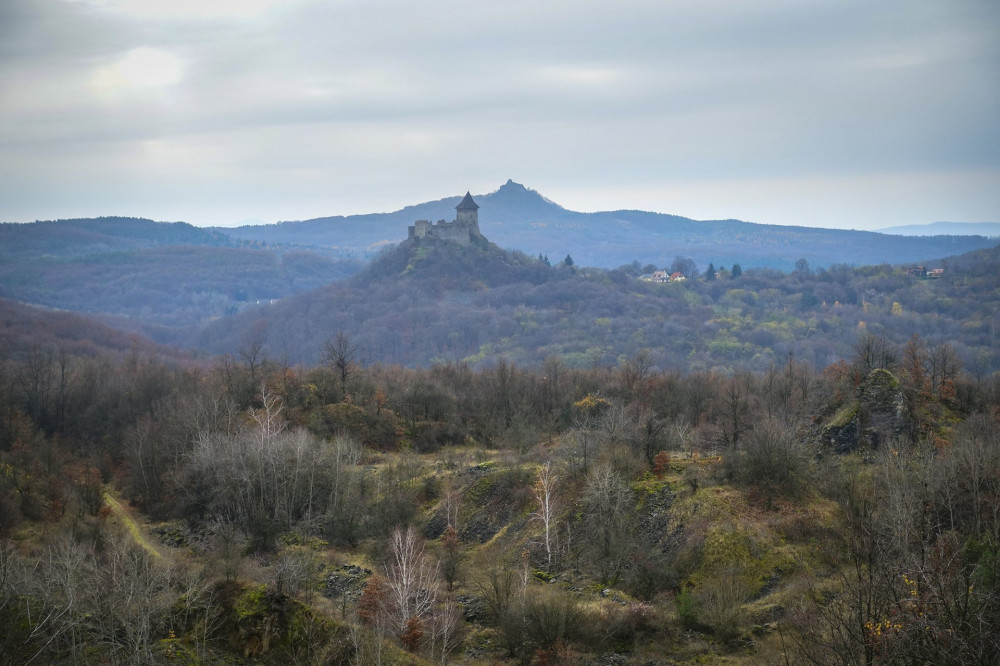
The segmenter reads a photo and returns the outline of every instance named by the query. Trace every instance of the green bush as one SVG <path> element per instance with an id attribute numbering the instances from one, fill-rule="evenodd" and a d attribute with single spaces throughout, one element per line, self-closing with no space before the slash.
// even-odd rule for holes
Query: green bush
<path id="1" fill-rule="evenodd" d="M 698 601 L 688 588 L 684 588 L 675 596 L 675 605 L 681 625 L 686 629 L 695 629 L 699 627 L 698 610 L 697 612 Z"/>

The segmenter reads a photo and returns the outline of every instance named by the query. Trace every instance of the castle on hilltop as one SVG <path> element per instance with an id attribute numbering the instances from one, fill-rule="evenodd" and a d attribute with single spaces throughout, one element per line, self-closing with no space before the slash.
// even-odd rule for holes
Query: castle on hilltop
<path id="1" fill-rule="evenodd" d="M 474 239 L 482 237 L 478 223 L 478 207 L 468 191 L 456 208 L 456 219 L 451 222 L 441 220 L 436 223 L 432 223 L 427 220 L 416 220 L 414 225 L 408 227 L 408 238 L 413 239 L 433 238 L 452 241 L 464 246 L 472 245 Z"/>

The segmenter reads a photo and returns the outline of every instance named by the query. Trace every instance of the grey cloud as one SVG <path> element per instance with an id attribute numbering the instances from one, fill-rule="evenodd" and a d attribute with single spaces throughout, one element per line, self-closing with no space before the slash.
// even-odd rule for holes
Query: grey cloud
<path id="1" fill-rule="evenodd" d="M 0 184 L 0 219 L 17 218 L 51 200 L 103 201 L 112 213 L 122 187 L 101 184 L 103 180 L 135 178 L 134 191 L 149 197 L 150 215 L 185 197 L 221 211 L 242 182 L 255 184 L 250 199 L 275 212 L 291 197 L 343 203 L 334 193 L 309 196 L 304 184 L 349 181 L 357 206 L 378 205 L 387 190 L 443 192 L 441 179 L 519 179 L 539 189 L 599 184 L 610 192 L 663 182 L 747 179 L 992 169 L 1000 162 L 998 11 L 992 3 L 890 0 L 886 2 L 765 0 L 752 3 L 690 1 L 595 3 L 514 0 L 506 3 L 318 2 L 280 3 L 256 15 L 230 20 L 152 20 L 95 10 L 85 3 L 13 1 L 0 8 L 0 175 L 18 178 L 19 190 Z M 92 70 L 136 47 L 160 48 L 182 59 L 185 76 L 170 88 L 100 95 L 87 85 Z M 93 193 L 81 199 L 77 170 L 45 168 L 56 160 L 84 164 Z M 169 199 L 148 186 L 146 172 L 173 184 Z M 198 155 L 199 187 L 186 178 L 184 156 Z M 258 184 L 269 181 L 275 199 L 267 201 Z M 997 199 L 984 192 L 980 198 L 987 210 Z M 401 161 L 420 161 L 419 173 Z M 607 207 L 634 205 L 622 199 Z"/>

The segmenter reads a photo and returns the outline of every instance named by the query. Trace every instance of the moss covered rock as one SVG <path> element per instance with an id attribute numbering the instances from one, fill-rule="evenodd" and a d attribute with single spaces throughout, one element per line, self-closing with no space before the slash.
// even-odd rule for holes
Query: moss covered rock
<path id="1" fill-rule="evenodd" d="M 840 409 L 824 428 L 824 439 L 836 453 L 848 453 L 863 444 L 875 447 L 882 443 L 905 433 L 909 423 L 907 416 L 905 397 L 899 381 L 892 373 L 884 369 L 876 369 L 869 374 L 857 389 L 855 399 Z"/>

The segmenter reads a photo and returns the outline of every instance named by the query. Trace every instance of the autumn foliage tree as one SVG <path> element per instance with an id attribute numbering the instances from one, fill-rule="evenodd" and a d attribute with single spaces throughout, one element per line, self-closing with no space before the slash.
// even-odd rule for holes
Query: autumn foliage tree
<path id="1" fill-rule="evenodd" d="M 665 451 L 659 451 L 654 458 L 653 474 L 655 475 L 657 479 L 662 479 L 668 467 L 670 459 L 670 455 Z"/>

